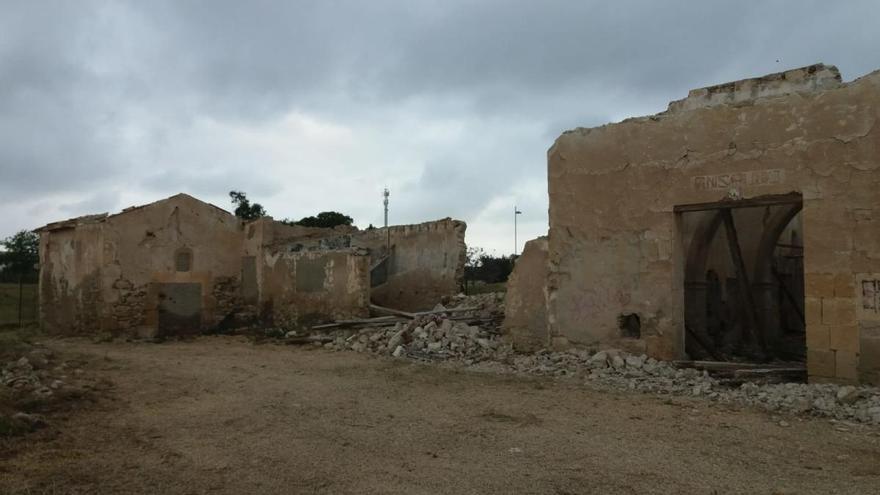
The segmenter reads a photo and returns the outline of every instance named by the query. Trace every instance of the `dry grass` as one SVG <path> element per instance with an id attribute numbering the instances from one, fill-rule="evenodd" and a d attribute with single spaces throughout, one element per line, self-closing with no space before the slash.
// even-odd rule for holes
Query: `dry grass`
<path id="1" fill-rule="evenodd" d="M 5 326 L 17 326 L 19 323 L 19 285 L 14 283 L 0 283 L 0 327 Z M 21 306 L 22 312 L 22 320 L 25 324 L 34 322 L 38 319 L 37 302 L 37 284 L 23 284 L 21 288 L 21 298 L 23 302 Z"/>

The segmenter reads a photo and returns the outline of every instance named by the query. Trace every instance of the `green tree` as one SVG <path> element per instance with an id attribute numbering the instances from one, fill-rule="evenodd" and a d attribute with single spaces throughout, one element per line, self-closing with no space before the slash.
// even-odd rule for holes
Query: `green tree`
<path id="1" fill-rule="evenodd" d="M 231 201 L 236 207 L 234 213 L 238 217 L 245 220 L 254 220 L 266 215 L 266 210 L 258 203 L 251 203 L 244 192 L 234 190 L 229 192 L 229 194 Z"/>
<path id="2" fill-rule="evenodd" d="M 515 256 L 495 256 L 487 254 L 482 248 L 476 247 L 469 247 L 466 252 L 465 277 L 465 281 L 482 281 L 486 283 L 493 283 L 506 282 L 513 268 L 516 258 Z"/>
<path id="3" fill-rule="evenodd" d="M 313 227 L 332 228 L 340 225 L 344 225 L 348 226 L 352 225 L 353 221 L 352 217 L 334 211 L 320 212 L 317 216 L 312 216 L 306 217 L 295 223 L 302 226 Z"/>
<path id="4" fill-rule="evenodd" d="M 23 278 L 32 278 L 37 272 L 36 266 L 39 261 L 39 236 L 35 232 L 23 230 L 0 242 L 3 249 L 0 253 L 0 267 L 4 279 L 17 281 Z"/>

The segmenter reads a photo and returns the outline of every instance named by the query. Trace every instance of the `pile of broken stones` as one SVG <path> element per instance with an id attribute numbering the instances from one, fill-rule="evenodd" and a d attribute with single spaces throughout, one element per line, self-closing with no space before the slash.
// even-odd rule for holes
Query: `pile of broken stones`
<path id="1" fill-rule="evenodd" d="M 42 347 L 34 347 L 19 357 L 6 363 L 0 370 L 0 398 L 2 402 L 0 409 L 0 419 L 2 424 L 9 432 L 33 430 L 47 425 L 44 417 L 31 411 L 18 410 L 22 404 L 27 409 L 55 399 L 60 394 L 70 392 L 78 387 L 73 382 L 83 373 L 82 369 L 70 367 L 68 362 L 55 363 L 53 351 Z"/>
<path id="2" fill-rule="evenodd" d="M 629 354 L 618 350 L 601 350 L 571 349 L 564 351 L 543 350 L 530 354 L 516 353 L 500 334 L 496 324 L 474 324 L 473 318 L 498 313 L 500 297 L 489 294 L 477 298 L 460 296 L 449 307 L 463 306 L 480 308 L 466 314 L 442 312 L 443 306 L 428 314 L 386 326 L 335 330 L 324 333 L 317 344 L 332 350 L 366 352 L 424 361 L 442 361 L 488 371 L 581 378 L 592 385 L 604 388 L 623 389 L 656 394 L 700 397 L 723 403 L 758 407 L 772 412 L 810 415 L 852 422 L 880 425 L 880 388 L 796 383 L 766 384 L 747 382 L 733 386 L 703 371 L 676 367 L 671 363 Z"/>

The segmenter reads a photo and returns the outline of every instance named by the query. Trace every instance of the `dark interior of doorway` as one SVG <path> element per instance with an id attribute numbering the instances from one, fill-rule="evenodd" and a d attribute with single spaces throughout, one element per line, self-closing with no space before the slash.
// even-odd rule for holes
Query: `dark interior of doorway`
<path id="1" fill-rule="evenodd" d="M 804 307 L 803 244 L 801 212 L 803 200 L 799 194 L 787 194 L 732 201 L 676 206 L 686 254 L 685 277 L 685 351 L 691 359 L 698 360 L 767 362 L 772 361 L 804 361 L 806 352 Z"/>

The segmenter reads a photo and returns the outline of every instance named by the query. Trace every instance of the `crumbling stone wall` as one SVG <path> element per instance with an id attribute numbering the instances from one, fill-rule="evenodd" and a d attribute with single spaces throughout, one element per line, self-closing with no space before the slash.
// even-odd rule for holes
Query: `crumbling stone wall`
<path id="1" fill-rule="evenodd" d="M 522 253 L 517 259 L 513 270 L 507 282 L 507 291 L 505 299 L 505 316 L 502 329 L 512 342 L 517 351 L 530 352 L 548 347 L 550 343 L 547 325 L 546 296 L 546 280 L 548 276 L 548 243 L 546 235 L 527 242 Z"/>
<path id="2" fill-rule="evenodd" d="M 167 283 L 195 283 L 201 286 L 200 328 L 210 327 L 233 308 L 241 267 L 242 238 L 240 220 L 225 211 L 186 195 L 181 194 L 151 204 L 126 210 L 116 215 L 91 217 L 46 225 L 41 231 L 41 308 L 43 325 L 47 331 L 58 333 L 93 333 L 97 332 L 154 334 L 158 328 L 161 293 L 155 286 Z M 179 266 L 181 252 L 188 254 L 188 266 Z"/>
<path id="3" fill-rule="evenodd" d="M 47 331 L 58 333 L 84 333 L 107 332 L 143 335 L 194 333 L 220 325 L 236 325 L 261 317 L 266 323 L 299 324 L 305 321 L 367 316 L 370 299 L 370 250 L 384 249 L 384 234 L 347 227 L 327 229 L 286 225 L 267 217 L 245 224 L 225 211 L 181 193 L 170 198 L 112 215 L 99 215 L 50 224 L 41 229 L 41 319 Z M 393 272 L 386 285 L 373 289 L 389 306 L 408 308 L 432 307 L 443 296 L 456 294 L 462 274 L 465 252 L 463 223 L 449 220 L 390 228 L 395 254 L 391 259 Z"/>
<path id="4" fill-rule="evenodd" d="M 456 294 L 460 289 L 466 255 L 464 237 L 466 226 L 464 222 L 448 219 L 414 225 L 393 226 L 388 229 L 359 230 L 353 227 L 341 226 L 331 229 L 286 225 L 267 217 L 248 224 L 245 228 L 244 254 L 257 257 L 256 277 L 260 285 L 258 298 L 264 315 L 272 313 L 276 307 L 272 299 L 273 292 L 264 288 L 266 260 L 278 253 L 292 253 L 322 251 L 343 251 L 355 248 L 368 249 L 370 268 L 387 257 L 386 264 L 378 268 L 384 270 L 382 283 L 372 284 L 371 297 L 376 303 L 406 310 L 430 309 L 444 297 Z M 386 246 L 390 240 L 391 257 Z"/>
<path id="5" fill-rule="evenodd" d="M 110 306 L 111 317 L 116 323 L 118 329 L 127 329 L 144 327 L 147 322 L 146 308 L 147 308 L 147 285 L 134 286 L 131 281 L 121 278 L 113 282 L 112 288 L 118 291 L 118 298 L 116 303 Z"/>
<path id="6" fill-rule="evenodd" d="M 575 343 L 612 342 L 622 337 L 618 321 L 621 314 L 640 314 L 642 347 L 653 357 L 681 358 L 684 344 L 683 297 L 684 251 L 674 206 L 796 192 L 802 195 L 803 209 L 805 292 L 809 375 L 814 380 L 880 382 L 880 303 L 877 290 L 880 277 L 880 133 L 880 71 L 843 84 L 835 68 L 820 65 L 695 91 L 660 114 L 589 129 L 581 128 L 562 134 L 548 152 L 550 208 L 548 300 L 548 322 L 551 335 Z"/>
<path id="7" fill-rule="evenodd" d="M 466 247 L 464 239 L 466 226 L 464 222 L 448 218 L 414 225 L 395 226 L 362 231 L 351 234 L 351 246 L 369 248 L 374 265 L 388 254 L 386 275 L 383 283 L 372 288 L 372 298 L 377 304 L 412 311 L 431 309 L 444 297 L 455 295 L 460 291 L 466 258 Z M 385 245 L 390 243 L 390 254 Z"/>
<path id="8" fill-rule="evenodd" d="M 50 235 L 41 235 L 40 244 L 40 264 L 41 268 L 39 289 L 41 322 L 45 330 L 55 333 L 63 331 L 70 334 L 89 334 L 99 327 L 99 315 L 101 301 L 98 276 L 101 250 L 102 232 L 100 225 L 93 219 L 86 219 L 79 229 L 69 225 L 61 225 Z"/>
<path id="9" fill-rule="evenodd" d="M 369 255 L 364 249 L 335 250 L 322 250 L 287 252 L 266 252 L 263 285 L 265 295 L 263 306 L 271 309 L 271 317 L 274 324 L 284 327 L 295 327 L 306 324 L 337 319 L 347 319 L 369 316 Z"/>
<path id="10" fill-rule="evenodd" d="M 167 199 L 110 216 L 104 223 L 103 261 L 101 270 L 103 299 L 107 309 L 118 308 L 114 313 L 104 312 L 102 326 L 105 331 L 118 332 L 136 329 L 144 334 L 150 332 L 139 327 L 159 328 L 158 312 L 162 310 L 163 296 L 161 284 L 200 284 L 200 329 L 209 328 L 231 311 L 228 305 L 229 296 L 222 290 L 218 292 L 217 285 L 226 286 L 240 277 L 240 257 L 242 238 L 240 221 L 225 211 L 186 195 L 178 195 Z M 129 283 L 143 297 L 136 297 L 137 304 L 130 304 L 131 297 L 123 287 Z M 119 307 L 128 309 L 127 314 L 120 314 Z M 217 302 L 223 302 L 227 307 L 219 306 Z"/>
<path id="11" fill-rule="evenodd" d="M 246 308 L 241 293 L 241 284 L 239 278 L 231 276 L 221 276 L 214 278 L 213 284 L 212 294 L 215 304 L 211 323 L 215 325 L 225 318 L 234 318 L 240 313 L 247 312 L 248 316 L 252 315 L 253 309 Z"/>

